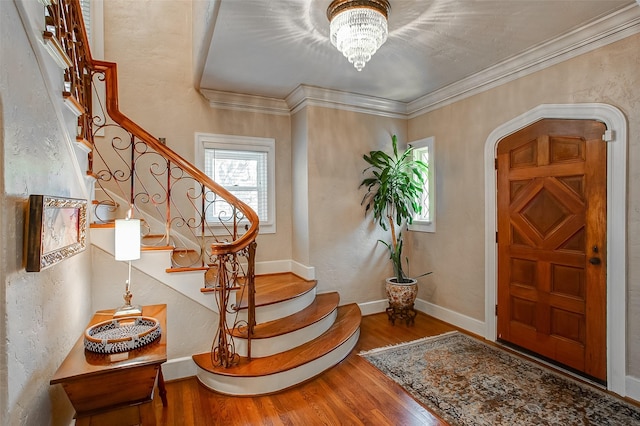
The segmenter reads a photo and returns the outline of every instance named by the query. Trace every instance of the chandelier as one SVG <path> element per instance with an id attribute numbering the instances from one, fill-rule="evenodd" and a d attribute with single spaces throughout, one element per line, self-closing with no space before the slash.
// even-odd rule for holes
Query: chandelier
<path id="1" fill-rule="evenodd" d="M 390 5 L 388 0 L 333 0 L 327 10 L 327 16 L 330 22 L 330 38 L 332 43 L 354 66 L 360 72 L 381 45 L 386 41 L 388 33 L 387 22 Z"/>

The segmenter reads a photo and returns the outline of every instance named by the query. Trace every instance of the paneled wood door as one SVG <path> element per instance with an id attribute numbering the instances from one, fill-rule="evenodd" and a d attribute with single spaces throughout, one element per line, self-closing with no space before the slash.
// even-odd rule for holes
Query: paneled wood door
<path id="1" fill-rule="evenodd" d="M 497 156 L 498 224 L 498 338 L 536 353 L 604 382 L 606 377 L 606 143 L 602 139 L 606 126 L 598 121 L 545 119 L 535 123 L 499 141 Z"/>

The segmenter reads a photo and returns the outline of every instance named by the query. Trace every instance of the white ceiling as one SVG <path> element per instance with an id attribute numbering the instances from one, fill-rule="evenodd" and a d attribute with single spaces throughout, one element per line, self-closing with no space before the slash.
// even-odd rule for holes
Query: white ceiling
<path id="1" fill-rule="evenodd" d="M 326 10 L 331 0 L 214 0 L 210 7 L 211 16 L 207 32 L 211 42 L 201 50 L 205 58 L 198 58 L 203 67 L 200 88 L 218 91 L 285 99 L 300 85 L 304 85 L 376 97 L 398 102 L 412 102 L 467 78 L 510 64 L 514 66 L 529 66 L 546 59 L 551 53 L 576 48 L 579 40 L 620 31 L 623 26 L 621 16 L 640 9 L 634 0 L 391 0 L 388 40 L 360 73 L 329 43 Z"/>

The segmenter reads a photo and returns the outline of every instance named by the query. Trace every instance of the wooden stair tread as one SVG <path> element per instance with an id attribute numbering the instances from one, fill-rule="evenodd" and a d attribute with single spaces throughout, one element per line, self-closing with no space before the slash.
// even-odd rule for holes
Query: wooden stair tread
<path id="1" fill-rule="evenodd" d="M 202 266 L 198 267 L 177 267 L 167 268 L 164 272 L 171 273 L 187 272 L 200 271 L 205 271 L 211 268 L 203 266 Z"/>
<path id="2" fill-rule="evenodd" d="M 174 247 L 172 246 L 148 246 L 142 245 L 141 247 L 141 251 L 163 251 L 161 250 L 168 251 L 173 251 Z"/>
<path id="3" fill-rule="evenodd" d="M 113 221 L 109 221 L 111 222 L 101 222 L 103 223 L 93 222 L 89 224 L 90 228 L 100 229 L 101 228 L 115 228 L 115 222 Z"/>
<path id="4" fill-rule="evenodd" d="M 331 314 L 338 306 L 340 298 L 337 292 L 327 293 L 317 295 L 313 303 L 304 309 L 287 317 L 256 325 L 252 339 L 258 339 L 269 338 L 286 334 L 303 328 L 319 321 Z M 244 326 L 241 330 L 233 330 L 231 333 L 232 337 L 247 338 L 247 330 Z"/>
<path id="5" fill-rule="evenodd" d="M 166 241 L 165 235 L 161 234 L 147 234 L 149 235 L 145 235 L 141 236 L 141 245 L 144 246 L 153 246 L 161 243 L 164 246 L 169 246 L 172 244 L 167 244 Z"/>
<path id="6" fill-rule="evenodd" d="M 244 357 L 240 357 L 238 364 L 230 368 L 214 367 L 211 361 L 211 356 L 209 352 L 193 355 L 194 362 L 202 369 L 214 374 L 236 377 L 257 377 L 270 375 L 296 368 L 322 357 L 347 341 L 359 328 L 361 320 L 361 312 L 356 303 L 338 307 L 338 314 L 335 322 L 327 332 L 315 339 L 300 346 L 278 354 L 261 358 L 255 358 L 250 361 Z"/>
<path id="7" fill-rule="evenodd" d="M 256 306 L 264 306 L 292 299 L 300 296 L 315 288 L 317 280 L 306 280 L 292 273 L 277 273 L 279 274 L 258 275 L 255 277 L 256 295 Z M 243 296 L 238 305 L 238 309 L 246 309 L 248 306 L 247 295 L 248 291 L 242 291 Z"/>

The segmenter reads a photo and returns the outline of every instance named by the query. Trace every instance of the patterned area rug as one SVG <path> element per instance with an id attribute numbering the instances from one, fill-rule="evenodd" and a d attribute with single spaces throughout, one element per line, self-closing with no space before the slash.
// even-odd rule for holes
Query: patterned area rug
<path id="1" fill-rule="evenodd" d="M 454 332 L 395 346 L 377 349 L 359 354 L 399 384 L 416 398 L 452 425 L 640 425 L 640 409 L 596 389 L 560 375 L 536 364 L 458 332 Z"/>

